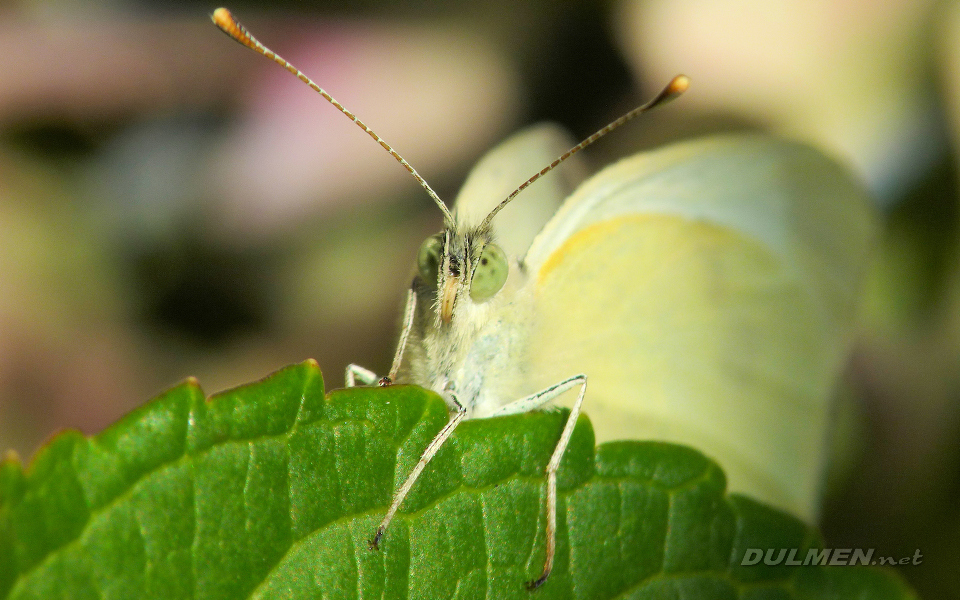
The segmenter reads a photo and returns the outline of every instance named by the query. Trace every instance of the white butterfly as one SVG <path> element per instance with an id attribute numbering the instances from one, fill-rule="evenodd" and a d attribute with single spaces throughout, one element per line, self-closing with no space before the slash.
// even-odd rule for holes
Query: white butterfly
<path id="1" fill-rule="evenodd" d="M 402 502 L 429 461 L 464 419 L 516 414 L 540 408 L 568 391 L 577 392 L 570 414 L 546 470 L 546 557 L 542 573 L 528 588 L 541 586 L 552 570 L 555 551 L 557 497 L 556 472 L 574 428 L 590 380 L 592 406 L 618 437 L 651 437 L 691 444 L 714 455 L 733 477 L 748 479 L 788 506 L 802 490 L 816 489 L 830 409 L 827 399 L 841 358 L 857 281 L 836 277 L 855 272 L 866 251 L 870 223 L 861 193 L 841 169 L 808 147 L 757 137 L 723 137 L 689 143 L 631 157 L 605 169 L 578 187 L 556 172 L 528 189 L 517 203 L 512 198 L 566 158 L 633 117 L 683 92 L 689 82 L 680 75 L 656 97 L 549 162 L 571 144 L 557 128 L 540 125 L 514 137 L 477 164 L 451 211 L 397 153 L 302 73 L 250 36 L 225 9 L 217 9 L 212 18 L 228 35 L 284 66 L 357 123 L 417 178 L 444 214 L 444 230 L 424 241 L 417 259 L 418 273 L 408 294 L 401 335 L 390 373 L 381 383 L 414 383 L 441 394 L 452 411 L 451 420 L 435 437 L 396 494 L 370 545 L 375 549 Z M 377 382 L 376 374 L 352 364 L 346 372 L 347 386 Z M 770 456 L 777 462 L 772 478 L 768 477 Z"/>

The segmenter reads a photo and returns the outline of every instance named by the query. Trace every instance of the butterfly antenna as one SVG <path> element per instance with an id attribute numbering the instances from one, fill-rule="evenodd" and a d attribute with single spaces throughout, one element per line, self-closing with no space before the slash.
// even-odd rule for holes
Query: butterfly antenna
<path id="1" fill-rule="evenodd" d="M 448 208 L 420 174 L 396 151 L 355 115 L 293 65 L 283 58 L 262 44 L 241 25 L 226 8 L 216 8 L 211 17 L 212 21 L 225 33 L 234 40 L 272 60 L 280 65 L 318 93 L 371 137 L 409 172 L 420 184 L 441 210 L 446 221 L 452 222 L 453 218 Z"/>
<path id="2" fill-rule="evenodd" d="M 688 77 L 682 74 L 674 77 L 667 86 L 652 99 L 644 104 L 630 111 L 602 128 L 582 141 L 549 164 L 518 187 L 486 216 L 480 227 L 482 229 L 488 228 L 494 216 L 526 188 L 534 182 L 551 171 L 574 154 L 585 148 L 612 131 L 636 117 L 679 96 L 688 89 L 690 82 Z"/>

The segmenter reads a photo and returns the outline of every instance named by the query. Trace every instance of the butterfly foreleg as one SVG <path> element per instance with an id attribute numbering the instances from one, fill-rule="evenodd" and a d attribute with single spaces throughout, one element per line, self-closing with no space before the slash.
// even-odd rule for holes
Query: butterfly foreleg
<path id="1" fill-rule="evenodd" d="M 359 365 L 354 364 L 350 364 L 346 367 L 345 378 L 345 385 L 348 389 L 357 385 L 371 385 L 377 381 L 377 376 L 374 372 Z"/>
<path id="2" fill-rule="evenodd" d="M 403 354 L 412 328 L 416 305 L 416 297 L 414 292 L 411 288 L 408 292 L 402 328 L 400 338 L 390 371 L 388 375 L 379 379 L 374 372 L 359 365 L 350 364 L 346 367 L 345 378 L 345 386 L 349 388 L 358 385 L 372 385 L 377 382 L 380 386 L 389 385 L 395 381 L 399 370 Z"/>
<path id="3" fill-rule="evenodd" d="M 541 407 L 576 386 L 580 387 L 578 396 L 571 410 L 557 444 L 546 468 L 547 491 L 546 504 L 546 554 L 544 567 L 540 577 L 526 584 L 529 590 L 534 590 L 544 583 L 552 571 L 556 548 L 556 518 L 557 502 L 556 475 L 562 457 L 571 437 L 581 410 L 582 402 L 585 394 L 587 379 L 584 374 L 578 374 L 562 381 L 541 391 L 503 406 L 493 416 L 501 416 L 526 412 Z"/>
<path id="4" fill-rule="evenodd" d="M 417 464 L 394 495 L 392 502 L 369 544 L 371 550 L 378 550 L 380 541 L 398 509 L 426 466 L 464 418 L 467 413 L 466 408 L 452 395 L 457 411 L 448 422 L 433 439 L 422 454 Z"/>
<path id="5" fill-rule="evenodd" d="M 413 326 L 416 307 L 416 294 L 412 288 L 408 290 L 401 333 L 393 361 L 388 375 L 381 381 L 381 385 L 388 384 L 396 380 L 406 346 Z"/>

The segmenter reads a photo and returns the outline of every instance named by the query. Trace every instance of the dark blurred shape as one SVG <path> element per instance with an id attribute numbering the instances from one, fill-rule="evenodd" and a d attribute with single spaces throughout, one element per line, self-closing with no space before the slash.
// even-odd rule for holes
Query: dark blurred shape
<path id="1" fill-rule="evenodd" d="M 68 120 L 48 119 L 46 120 L 31 120 L 15 123 L 2 131 L 3 141 L 8 145 L 54 163 L 89 157 L 101 147 L 104 139 L 114 131 L 114 127 L 106 124 L 94 128 Z"/>
<path id="2" fill-rule="evenodd" d="M 911 298 L 900 298 L 902 308 L 909 313 L 903 316 L 920 326 L 929 325 L 930 318 L 936 313 L 937 305 L 944 296 L 957 246 L 960 223 L 960 207 L 957 200 L 960 196 L 958 182 L 957 157 L 952 153 L 943 153 L 936 164 L 897 202 L 888 215 L 887 230 L 888 236 L 900 242 L 909 254 L 911 276 L 914 280 Z"/>
<path id="3" fill-rule="evenodd" d="M 140 298 L 141 317 L 149 328 L 184 337 L 192 343 L 210 346 L 221 345 L 241 335 L 263 333 L 268 325 L 267 298 L 271 296 L 272 285 L 266 275 L 269 270 L 265 256 L 255 256 L 255 251 L 241 251 L 205 243 L 200 234 L 187 232 L 181 237 L 170 241 L 169 245 L 159 245 L 142 250 L 132 261 L 135 289 Z"/>
<path id="4" fill-rule="evenodd" d="M 532 65 L 527 80 L 532 87 L 530 112 L 533 121 L 555 121 L 563 124 L 584 137 L 607 123 L 611 115 L 634 107 L 630 103 L 624 104 L 625 99 L 635 96 L 634 105 L 644 100 L 635 94 L 632 75 L 620 52 L 615 47 L 608 24 L 608 16 L 589 3 L 575 3 L 559 14 L 546 42 L 546 59 L 542 64 Z"/>

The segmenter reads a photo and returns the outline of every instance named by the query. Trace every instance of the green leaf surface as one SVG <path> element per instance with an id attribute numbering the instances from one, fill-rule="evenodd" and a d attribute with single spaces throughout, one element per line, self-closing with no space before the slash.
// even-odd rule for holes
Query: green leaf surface
<path id="1" fill-rule="evenodd" d="M 542 589 L 528 593 L 523 583 L 538 576 L 544 559 L 544 470 L 567 413 L 555 411 L 465 422 L 424 473 L 385 536 L 379 552 L 367 546 L 395 491 L 447 417 L 446 406 L 436 395 L 412 386 L 336 391 L 326 396 L 316 363 L 309 361 L 287 368 L 259 382 L 207 398 L 194 380 L 176 387 L 90 439 L 72 431 L 58 436 L 37 454 L 27 472 L 11 457 L 0 463 L 0 597 L 12 599 L 463 598 L 585 598 L 740 598 L 744 599 L 817 598 L 913 598 L 911 591 L 890 571 L 858 566 L 740 566 L 747 548 L 797 548 L 799 558 L 821 543 L 816 532 L 796 519 L 744 497 L 725 494 L 725 477 L 716 464 L 690 448 L 657 442 L 614 442 L 595 447 L 589 420 L 581 418 L 559 472 L 558 546 L 555 570 Z"/>

